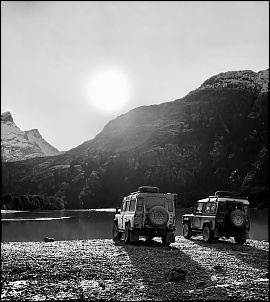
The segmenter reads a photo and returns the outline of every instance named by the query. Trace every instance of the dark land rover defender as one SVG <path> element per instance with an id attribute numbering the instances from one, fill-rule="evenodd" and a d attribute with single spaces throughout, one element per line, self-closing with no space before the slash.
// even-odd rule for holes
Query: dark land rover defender
<path id="1" fill-rule="evenodd" d="M 113 231 L 113 239 L 121 239 L 123 233 L 124 235 L 124 240 L 127 245 L 131 241 L 138 241 L 140 236 L 146 237 L 146 239 L 151 239 L 155 237 L 161 237 L 163 245 L 168 245 L 176 241 L 175 240 L 174 232 L 176 229 L 176 225 L 175 204 L 177 196 L 176 194 L 166 193 L 159 193 L 159 189 L 157 187 L 143 186 L 136 191 L 123 198 L 122 205 L 120 210 L 117 209 L 117 212 L 114 218 Z"/>
<path id="2" fill-rule="evenodd" d="M 188 239 L 201 233 L 205 242 L 212 242 L 213 240 L 217 240 L 221 237 L 229 238 L 234 237 L 235 242 L 238 244 L 244 244 L 247 238 L 249 238 L 250 223 L 249 216 L 249 203 L 247 198 L 235 197 L 229 192 L 225 191 L 217 191 L 214 196 L 210 196 L 204 199 L 198 200 L 196 203 L 192 214 L 186 214 L 182 216 L 183 232 L 183 236 Z"/>

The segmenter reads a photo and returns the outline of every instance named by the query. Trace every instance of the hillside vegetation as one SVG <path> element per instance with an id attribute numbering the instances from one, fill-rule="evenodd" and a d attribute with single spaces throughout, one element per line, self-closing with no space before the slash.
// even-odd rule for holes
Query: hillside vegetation
<path id="1" fill-rule="evenodd" d="M 37 158 L 16 162 L 2 163 L 2 194 L 11 193 L 16 195 L 33 194 L 45 194 L 61 198 L 65 201 L 65 206 L 69 208 L 89 208 L 118 206 L 125 195 L 136 190 L 140 185 L 150 185 L 159 187 L 161 192 L 177 193 L 179 198 L 179 207 L 191 207 L 197 199 L 212 195 L 217 190 L 229 190 L 240 196 L 248 196 L 252 207 L 268 205 L 268 109 L 269 69 L 257 73 L 249 70 L 220 73 L 207 80 L 198 88 L 181 99 L 156 105 L 138 107 L 110 121 L 96 137 L 65 153 L 54 157 Z"/>

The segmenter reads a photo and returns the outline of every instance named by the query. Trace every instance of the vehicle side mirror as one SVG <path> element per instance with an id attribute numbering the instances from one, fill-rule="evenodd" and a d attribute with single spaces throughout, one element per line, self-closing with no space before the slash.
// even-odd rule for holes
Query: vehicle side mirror
<path id="1" fill-rule="evenodd" d="M 121 208 L 120 210 L 120 208 L 116 207 L 116 213 L 120 213 Z"/>

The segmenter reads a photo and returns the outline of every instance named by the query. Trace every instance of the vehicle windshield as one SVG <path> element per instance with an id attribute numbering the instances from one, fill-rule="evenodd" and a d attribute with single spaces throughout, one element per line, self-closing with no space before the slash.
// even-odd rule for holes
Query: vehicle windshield
<path id="1" fill-rule="evenodd" d="M 217 205 L 216 202 L 207 202 L 205 207 L 205 211 L 203 212 L 212 214 L 216 213 L 216 209 Z"/>

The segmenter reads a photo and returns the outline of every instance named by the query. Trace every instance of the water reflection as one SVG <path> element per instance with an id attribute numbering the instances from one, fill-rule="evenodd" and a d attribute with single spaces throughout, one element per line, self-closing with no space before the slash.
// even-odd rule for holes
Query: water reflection
<path id="1" fill-rule="evenodd" d="M 52 237 L 56 240 L 69 240 L 92 239 L 103 239 L 112 238 L 112 234 L 113 218 L 115 213 L 115 209 L 88 209 L 84 210 L 72 210 L 50 211 L 33 212 L 21 211 L 1 211 L 2 225 L 1 242 L 20 241 L 42 241 L 44 237 Z M 268 210 L 257 210 L 251 209 L 251 224 L 250 239 L 264 240 L 268 240 Z M 186 209 L 177 211 L 177 228 L 175 235 L 182 235 L 182 227 L 181 218 L 183 214 L 192 212 Z"/>

